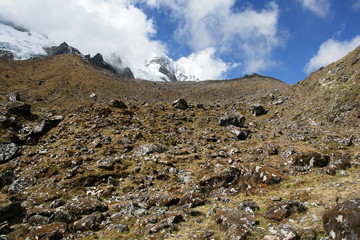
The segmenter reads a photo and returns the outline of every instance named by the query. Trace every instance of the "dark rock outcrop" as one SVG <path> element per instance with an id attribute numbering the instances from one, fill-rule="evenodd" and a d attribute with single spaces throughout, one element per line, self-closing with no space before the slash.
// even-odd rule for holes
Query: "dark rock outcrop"
<path id="1" fill-rule="evenodd" d="M 104 61 L 103 56 L 99 53 L 97 53 L 94 57 L 90 57 L 90 55 L 86 55 L 85 58 L 88 61 L 95 66 L 108 70 L 114 73 L 116 73 L 116 69 L 111 66 L 111 65 Z"/>
<path id="2" fill-rule="evenodd" d="M 4 58 L 12 60 L 14 59 L 14 56 L 12 52 L 8 50 L 2 49 L 0 49 L 0 58 Z"/>
<path id="3" fill-rule="evenodd" d="M 56 46 L 49 48 L 45 49 L 48 54 L 48 56 L 51 56 L 63 54 L 75 54 L 81 56 L 82 54 L 79 50 L 75 48 L 70 46 L 65 42 L 64 42 L 58 46 Z"/>

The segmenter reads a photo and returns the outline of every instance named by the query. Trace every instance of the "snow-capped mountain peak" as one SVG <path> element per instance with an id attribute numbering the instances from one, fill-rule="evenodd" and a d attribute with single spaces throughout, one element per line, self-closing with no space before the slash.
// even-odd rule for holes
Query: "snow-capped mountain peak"
<path id="1" fill-rule="evenodd" d="M 46 55 L 44 48 L 49 47 L 56 45 L 56 44 L 52 42 L 45 36 L 41 34 L 35 32 L 25 31 L 20 31 L 9 25 L 4 24 L 0 22 L 0 54 L 6 54 L 9 58 L 13 58 L 15 60 L 25 60 L 33 57 Z"/>
<path id="2" fill-rule="evenodd" d="M 139 68 L 134 70 L 134 74 L 136 78 L 141 79 L 156 81 L 164 81 L 168 82 L 183 81 L 199 81 L 199 79 L 195 76 L 190 73 L 186 72 L 184 68 L 179 64 L 167 56 L 167 55 L 163 53 L 159 55 L 155 55 L 152 59 L 147 60 L 143 68 Z"/>

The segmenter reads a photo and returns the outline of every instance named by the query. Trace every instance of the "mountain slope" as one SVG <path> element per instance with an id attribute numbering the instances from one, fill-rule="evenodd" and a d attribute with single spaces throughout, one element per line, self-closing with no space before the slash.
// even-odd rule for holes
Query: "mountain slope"
<path id="1" fill-rule="evenodd" d="M 58 55 L 47 58 L 42 58 L 25 61 L 11 61 L 4 59 L 0 59 L 0 81 L 3 86 L 0 93 L 5 97 L 6 92 L 19 91 L 21 95 L 26 96 L 38 105 L 44 106 L 49 103 L 66 109 L 70 108 L 73 109 L 80 104 L 91 102 L 89 96 L 92 92 L 97 93 L 99 100 L 108 101 L 112 98 L 132 98 L 136 101 L 158 102 L 163 101 L 170 102 L 175 100 L 180 97 L 186 98 L 193 101 L 203 101 L 201 102 L 229 99 L 236 99 L 246 97 L 254 97 L 278 89 L 282 89 L 288 85 L 278 80 L 258 75 L 249 76 L 235 80 L 192 82 L 179 82 L 173 83 L 155 82 L 126 79 L 106 70 L 96 68 L 80 57 L 76 55 Z M 43 102 L 35 101 L 35 99 L 43 99 Z"/>
<path id="2" fill-rule="evenodd" d="M 297 118 L 308 121 L 311 120 L 317 122 L 330 122 L 338 125 L 349 124 L 359 126 L 360 108 L 360 46 L 341 59 L 312 73 L 304 80 L 288 88 L 287 94 L 297 94 L 297 107 L 292 114 Z"/>
<path id="3" fill-rule="evenodd" d="M 289 86 L 279 80 L 255 74 L 238 79 L 222 81 L 184 82 L 154 82 L 123 78 L 107 70 L 96 67 L 77 55 L 69 54 L 23 61 L 0 60 L 0 234 L 6 234 L 7 239 L 181 239 L 294 239 L 324 239 L 334 235 L 335 230 L 326 224 L 326 219 L 343 227 L 354 226 L 360 222 L 350 214 L 359 212 L 360 203 L 352 208 L 360 194 L 360 133 L 357 126 L 349 124 L 335 125 L 331 121 L 314 122 L 316 117 L 326 120 L 327 114 L 337 110 L 332 104 L 354 106 L 358 103 L 355 88 L 358 83 L 358 63 L 360 56 L 354 53 L 294 86 Z M 342 215 L 330 213 L 332 208 L 339 209 L 348 202 L 352 203 Z M 329 84 L 321 85 L 322 74 L 331 78 Z M 343 67 L 336 75 L 326 75 L 338 67 Z M 181 107 L 172 101 L 182 97 Z M 345 76 L 350 78 L 346 81 L 339 81 Z"/>

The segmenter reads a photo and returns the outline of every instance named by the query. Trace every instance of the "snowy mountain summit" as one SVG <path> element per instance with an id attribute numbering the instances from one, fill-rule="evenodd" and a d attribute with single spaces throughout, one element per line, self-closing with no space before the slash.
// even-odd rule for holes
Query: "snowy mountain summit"
<path id="1" fill-rule="evenodd" d="M 25 60 L 37 57 L 43 57 L 61 54 L 76 54 L 93 64 L 99 67 L 107 69 L 125 77 L 141 79 L 153 81 L 163 81 L 167 82 L 186 81 L 200 81 L 197 77 L 185 71 L 185 69 L 178 63 L 170 58 L 165 54 L 156 55 L 149 60 L 145 61 L 144 65 L 132 70 L 125 66 L 119 65 L 117 61 L 110 60 L 110 62 L 105 62 L 101 55 L 97 55 L 93 58 L 87 55 L 83 55 L 80 51 L 75 48 L 68 45 L 64 42 L 58 46 L 44 35 L 22 28 L 17 27 L 12 24 L 4 23 L 0 22 L 0 57 L 3 57 L 14 60 Z"/>
<path id="2" fill-rule="evenodd" d="M 21 30 L 9 25 L 0 22 L 0 57 L 4 57 L 16 60 L 24 60 L 29 59 L 35 57 L 48 55 L 44 49 L 55 45 L 55 43 L 51 42 L 46 36 L 38 33 L 23 29 Z"/>
<path id="3" fill-rule="evenodd" d="M 199 79 L 195 76 L 190 73 L 186 72 L 184 68 L 179 64 L 173 60 L 163 53 L 155 56 L 151 59 L 145 62 L 144 68 L 136 69 L 134 70 L 134 74 L 136 78 L 141 79 L 156 81 L 174 82 L 179 81 L 199 81 Z"/>

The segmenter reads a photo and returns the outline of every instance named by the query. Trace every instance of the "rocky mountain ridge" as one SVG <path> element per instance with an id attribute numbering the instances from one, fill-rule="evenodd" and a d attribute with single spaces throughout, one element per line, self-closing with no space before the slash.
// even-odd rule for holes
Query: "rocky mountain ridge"
<path id="1" fill-rule="evenodd" d="M 360 47 L 346 57 L 314 73 L 298 84 L 289 86 L 278 80 L 256 74 L 228 81 L 182 82 L 153 82 L 124 78 L 102 68 L 98 68 L 76 55 L 61 55 L 24 61 L 0 60 L 0 194 L 0 233 L 3 239 L 295 239 L 359 239 L 360 149 L 359 95 Z"/>

